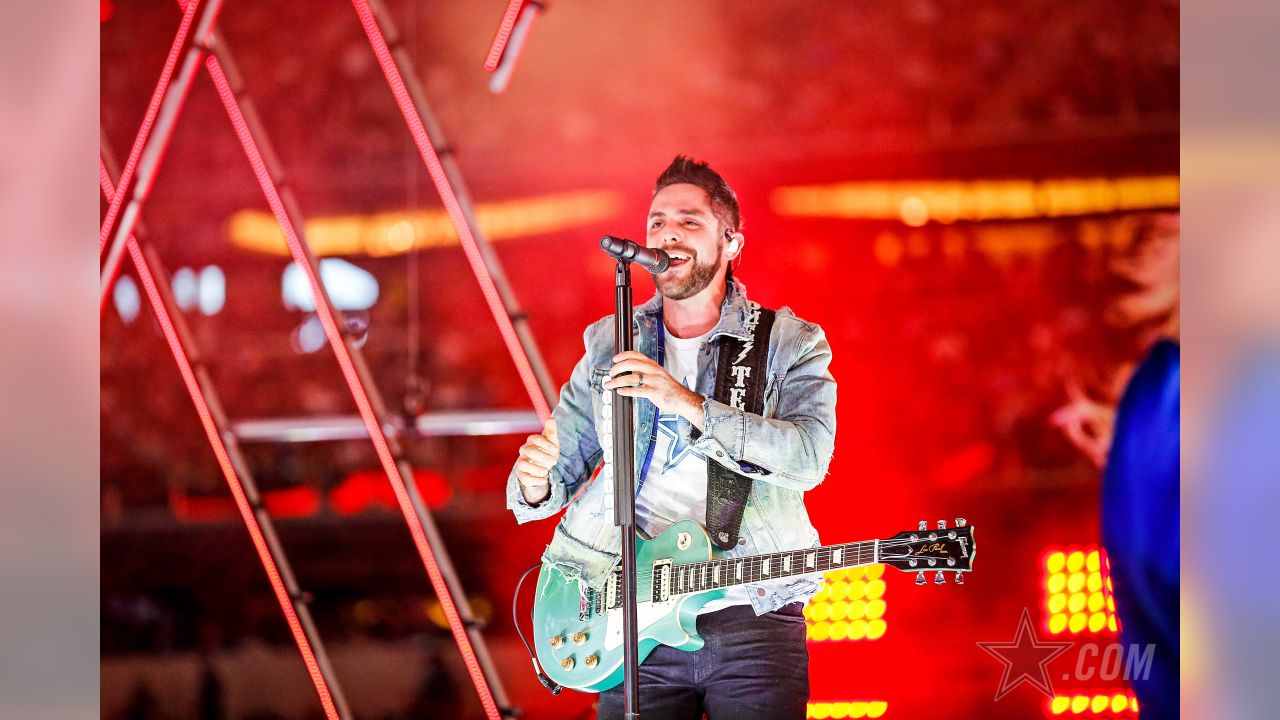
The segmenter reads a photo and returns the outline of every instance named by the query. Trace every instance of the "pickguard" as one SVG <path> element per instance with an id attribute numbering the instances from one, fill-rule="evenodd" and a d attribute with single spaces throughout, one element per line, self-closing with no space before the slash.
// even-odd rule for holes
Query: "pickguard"
<path id="1" fill-rule="evenodd" d="M 647 632 L 661 620 L 676 611 L 678 600 L 660 603 L 647 602 L 637 603 L 637 626 L 639 635 L 652 637 L 653 633 Z M 621 647 L 623 639 L 623 614 L 621 608 L 616 608 L 608 611 L 606 615 L 606 634 L 603 647 L 607 650 L 613 650 Z M 677 622 L 673 616 L 673 624 Z"/>

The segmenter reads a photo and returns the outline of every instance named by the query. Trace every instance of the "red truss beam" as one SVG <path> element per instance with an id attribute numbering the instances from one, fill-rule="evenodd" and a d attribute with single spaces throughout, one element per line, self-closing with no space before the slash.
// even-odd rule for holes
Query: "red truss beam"
<path id="1" fill-rule="evenodd" d="M 114 192 L 108 196 L 109 207 L 100 229 L 100 262 L 112 229 L 132 181 L 143 147 L 148 140 L 162 102 L 170 85 L 171 77 L 194 17 L 198 4 L 198 0 L 187 5 L 158 80 L 120 177 L 119 184 L 123 192 L 117 196 Z"/>
<path id="2" fill-rule="evenodd" d="M 122 263 L 127 238 L 131 236 L 139 220 L 198 69 L 199 61 L 205 51 L 224 0 L 208 0 L 200 11 L 198 19 L 192 21 L 200 0 L 195 0 L 184 7 L 183 20 L 170 51 L 170 56 L 152 99 L 153 107 L 157 104 L 156 95 L 162 96 L 154 113 L 150 106 L 130 155 L 128 173 L 136 166 L 136 176 L 131 187 L 128 176 L 123 176 L 100 231 L 100 253 L 107 248 L 100 275 L 100 316 L 105 309 L 114 282 Z M 187 48 L 176 80 L 171 83 L 169 79 L 177 52 L 184 44 Z M 190 43 L 185 43 L 189 29 L 193 21 L 197 27 Z M 116 216 L 127 199 L 123 213 Z"/>
<path id="3" fill-rule="evenodd" d="M 233 441 L 230 447 L 224 442 L 222 428 L 227 427 L 226 417 L 202 367 L 193 364 L 191 336 L 173 300 L 168 283 L 156 258 L 145 253 L 132 233 L 127 240 L 127 248 L 148 300 L 171 351 L 222 472 L 298 648 L 327 718 L 334 720 L 351 717 L 344 697 L 333 676 L 332 668 L 305 605 L 295 606 L 295 600 L 301 593 L 275 533 L 273 525 L 263 509 L 260 496 Z M 100 185 L 109 202 L 116 194 L 106 162 L 100 154 Z"/>
<path id="4" fill-rule="evenodd" d="M 426 127 L 419 104 L 405 79 L 414 77 L 408 70 L 402 71 L 400 64 L 409 65 L 408 58 L 400 50 L 398 37 L 388 19 L 384 8 L 379 5 L 376 14 L 369 0 L 352 0 L 355 10 L 426 167 L 453 225 L 468 260 L 536 412 L 543 421 L 550 416 L 549 399 L 556 395 L 530 339 L 523 338 L 513 323 L 513 315 L 524 325 L 524 312 L 510 308 L 496 280 L 500 277 L 495 263 L 487 263 L 485 255 L 487 248 L 474 231 L 469 209 L 469 201 L 451 179 Z M 397 55 L 388 43 L 387 35 L 391 36 L 397 47 Z M 526 354 L 526 344 L 533 350 Z M 384 36 L 383 25 L 388 27 Z"/>
<path id="5" fill-rule="evenodd" d="M 509 0 L 508 4 L 498 28 L 484 63 L 484 69 L 491 72 L 496 70 L 501 60 L 517 18 L 522 8 L 528 0 Z"/>
<path id="6" fill-rule="evenodd" d="M 474 644 L 469 633 L 478 630 L 438 531 L 415 486 L 410 481 L 412 473 L 395 438 L 388 437 L 385 406 L 359 351 L 348 342 L 340 314 L 333 306 L 320 280 L 318 264 L 301 232 L 301 215 L 292 194 L 281 189 L 283 182 L 277 162 L 251 103 L 241 97 L 240 82 L 230 80 L 223 67 L 234 69 L 221 38 L 215 41 L 215 54 L 206 59 L 207 70 L 271 210 L 280 227 L 294 261 L 304 273 L 311 288 L 318 317 L 381 464 L 388 477 L 406 523 L 487 716 L 499 720 L 502 714 L 494 690 L 502 691 L 483 641 Z M 486 677 L 486 672 L 494 678 L 494 685 Z"/>

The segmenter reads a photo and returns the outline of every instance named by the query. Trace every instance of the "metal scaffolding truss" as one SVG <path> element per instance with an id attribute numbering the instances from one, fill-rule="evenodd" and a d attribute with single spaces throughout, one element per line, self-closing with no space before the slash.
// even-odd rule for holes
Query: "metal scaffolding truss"
<path id="1" fill-rule="evenodd" d="M 142 213 L 199 65 L 202 59 L 292 257 L 309 282 L 318 318 L 358 410 L 359 420 L 340 421 L 342 436 L 369 438 L 388 480 L 486 715 L 494 719 L 519 713 L 508 701 L 486 645 L 433 518 L 412 481 L 412 471 L 399 442 L 400 434 L 362 355 L 344 330 L 347 326 L 320 279 L 318 262 L 305 239 L 303 216 L 252 100 L 246 95 L 231 53 L 215 26 L 223 0 L 178 0 L 184 16 L 115 191 L 106 154 L 99 170 L 110 203 L 100 231 L 101 283 L 100 313 L 104 308 L 126 251 L 131 257 L 234 497 L 295 638 L 327 717 L 351 717 L 287 562 L 238 446 L 241 439 L 294 441 L 318 424 L 312 421 L 273 420 L 255 436 L 243 425 L 228 422 L 172 297 L 158 258 L 135 239 Z M 476 223 L 468 191 L 424 96 L 411 62 L 387 13 L 377 0 L 353 0 L 353 7 L 441 199 L 533 405 L 536 419 L 523 414 L 488 419 L 477 413 L 415 423 L 417 433 L 456 427 L 465 432 L 522 430 L 548 417 L 555 390 L 522 311 L 492 250 Z M 183 60 L 175 81 L 172 74 L 180 54 Z"/>
<path id="2" fill-rule="evenodd" d="M 347 718 L 351 715 L 327 654 L 312 621 L 306 599 L 297 582 L 240 448 L 237 437 L 230 429 L 227 418 L 184 317 L 174 300 L 169 280 L 152 246 L 140 243 L 143 229 L 140 223 L 135 233 L 127 238 L 126 245 L 141 285 L 164 335 L 238 509 L 266 571 L 271 585 L 305 663 L 327 718 Z M 112 154 L 103 136 L 100 153 L 100 185 L 109 203 L 113 200 L 119 175 Z"/>

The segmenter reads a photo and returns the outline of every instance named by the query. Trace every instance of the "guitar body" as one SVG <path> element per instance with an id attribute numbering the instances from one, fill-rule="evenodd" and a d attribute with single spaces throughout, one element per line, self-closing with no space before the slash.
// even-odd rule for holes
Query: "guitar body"
<path id="1" fill-rule="evenodd" d="M 750 556 L 726 556 L 714 549 L 704 529 L 695 520 L 680 521 L 652 540 L 637 537 L 637 593 L 638 658 L 641 663 L 659 643 L 690 652 L 701 648 L 705 642 L 696 634 L 696 617 L 707 602 L 724 597 L 730 587 L 877 563 L 915 573 L 917 586 L 926 583 L 925 571 L 935 572 L 935 584 L 945 583 L 944 573 L 950 573 L 960 585 L 976 554 L 973 528 L 961 517 L 954 528 L 948 528 L 942 520 L 931 530 L 921 521 L 917 530 L 901 532 L 889 538 L 781 551 Z M 534 646 L 538 661 L 546 675 L 561 686 L 589 692 L 602 692 L 623 681 L 623 633 L 621 571 L 614 568 L 602 593 L 581 586 L 577 579 L 567 579 L 556 566 L 544 564 L 540 571 L 533 611 Z"/>
<path id="2" fill-rule="evenodd" d="M 600 612 L 610 598 L 589 598 L 584 596 L 576 579 L 568 580 L 555 566 L 545 565 L 540 570 L 533 613 L 534 643 L 536 653 L 545 673 L 561 686 L 589 692 L 601 692 L 619 684 L 623 681 L 622 612 L 620 606 Z M 641 663 L 658 643 L 690 652 L 701 648 L 704 642 L 696 633 L 696 616 L 706 603 L 724 595 L 723 589 L 676 596 L 665 602 L 653 602 L 652 569 L 654 564 L 669 559 L 676 564 L 708 561 L 712 556 L 712 545 L 704 529 L 693 520 L 680 521 L 652 541 L 637 537 L 637 578 L 638 658 Z M 553 638 L 560 638 L 559 647 L 553 646 Z M 616 570 L 609 582 L 616 584 Z"/>

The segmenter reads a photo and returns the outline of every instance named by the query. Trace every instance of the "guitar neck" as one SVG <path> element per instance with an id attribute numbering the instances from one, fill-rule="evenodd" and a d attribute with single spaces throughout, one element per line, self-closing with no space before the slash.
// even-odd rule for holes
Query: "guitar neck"
<path id="1" fill-rule="evenodd" d="M 813 548 L 742 557 L 733 557 L 694 563 L 672 565 L 671 593 L 685 594 L 837 569 L 869 565 L 879 562 L 879 539 Z"/>

